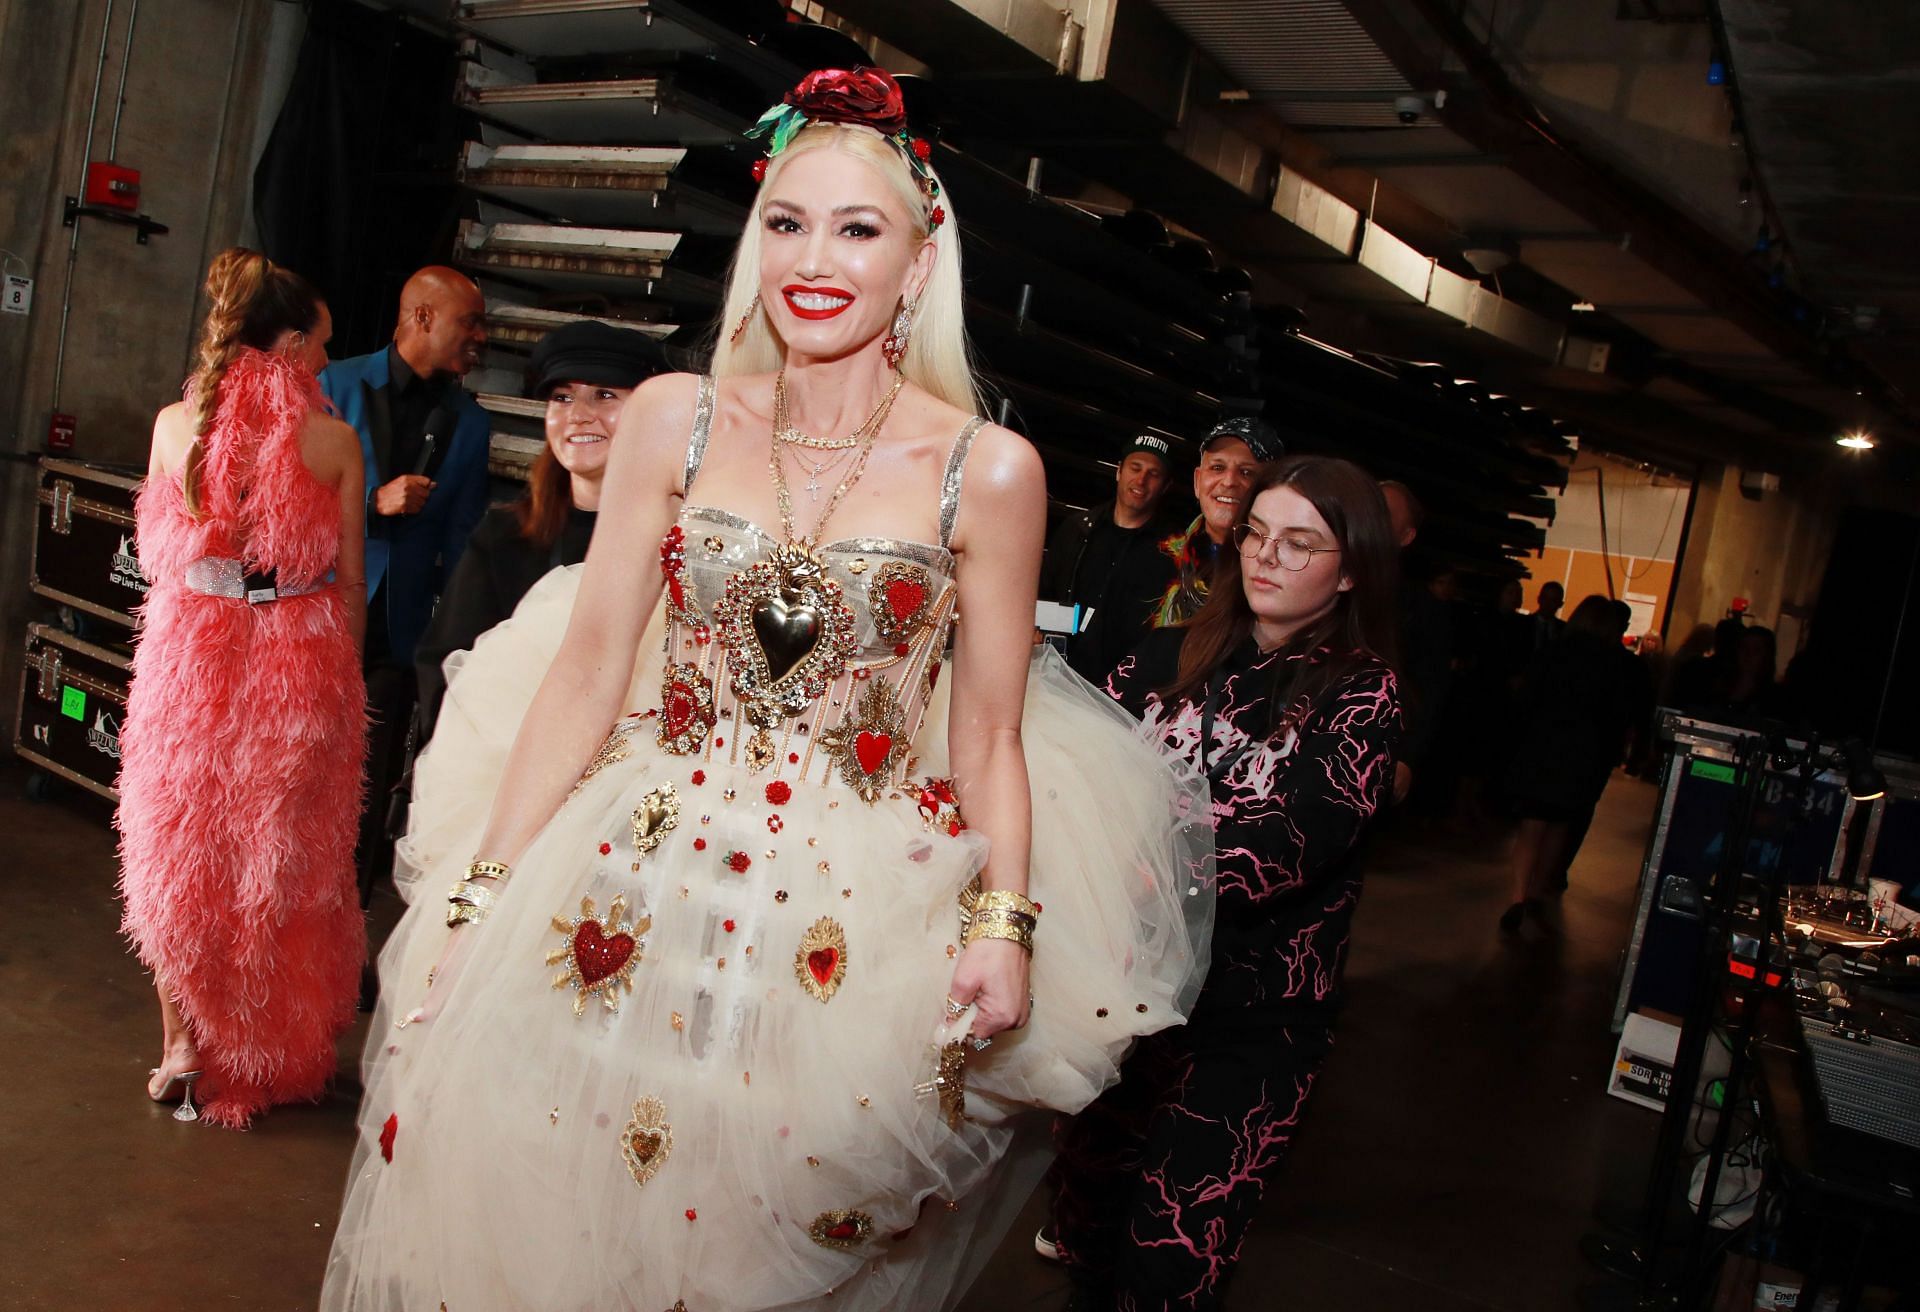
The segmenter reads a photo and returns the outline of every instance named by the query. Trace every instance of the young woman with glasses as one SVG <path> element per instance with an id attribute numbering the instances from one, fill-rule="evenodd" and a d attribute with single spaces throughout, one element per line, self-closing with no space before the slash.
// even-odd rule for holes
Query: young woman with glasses
<path id="1" fill-rule="evenodd" d="M 1384 502 L 1373 478 L 1346 460 L 1303 455 L 1268 466 L 1254 484 L 1247 519 L 1232 533 L 1238 552 L 1217 573 L 1206 605 L 1185 628 L 1158 631 L 1115 671 L 1107 686 L 1163 747 L 1208 775 L 1215 825 L 1219 899 L 1210 970 L 1189 1023 L 1144 1038 L 1124 1066 L 1121 1082 L 1058 1131 L 1052 1239 L 1073 1273 L 1080 1308 L 1203 1309 L 1219 1306 L 1249 1221 L 1286 1152 L 1331 1039 L 1351 918 L 1361 889 L 1357 842 L 1390 786 L 1401 715 L 1392 663 L 1395 547 Z"/>

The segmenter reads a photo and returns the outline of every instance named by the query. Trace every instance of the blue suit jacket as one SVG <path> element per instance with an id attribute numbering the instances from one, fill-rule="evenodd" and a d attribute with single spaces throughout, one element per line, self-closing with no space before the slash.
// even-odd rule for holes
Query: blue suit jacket
<path id="1" fill-rule="evenodd" d="M 486 413 L 468 392 L 456 387 L 457 415 L 453 432 L 434 476 L 436 485 L 420 512 L 410 516 L 381 517 L 371 513 L 371 492 L 403 471 L 383 468 L 384 451 L 377 451 L 371 410 L 386 400 L 373 394 L 390 386 L 389 354 L 385 348 L 372 354 L 335 361 L 320 374 L 321 387 L 341 418 L 357 430 L 362 446 L 368 500 L 366 574 L 370 602 L 385 581 L 386 624 L 393 660 L 410 666 L 415 645 L 426 628 L 435 600 L 486 509 L 488 498 L 488 457 L 491 425 Z"/>

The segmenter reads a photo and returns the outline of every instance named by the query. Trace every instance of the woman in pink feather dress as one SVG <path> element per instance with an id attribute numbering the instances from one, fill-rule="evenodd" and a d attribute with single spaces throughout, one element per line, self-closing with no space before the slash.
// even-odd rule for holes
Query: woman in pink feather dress
<path id="1" fill-rule="evenodd" d="M 361 791 L 365 704 L 358 651 L 365 624 L 362 455 L 354 430 L 323 412 L 316 380 L 332 325 L 326 307 L 309 283 L 256 252 L 234 249 L 215 258 L 205 284 L 211 305 L 186 397 L 155 420 L 149 475 L 137 502 L 138 553 L 152 588 L 144 605 L 123 737 L 120 815 L 124 928 L 157 981 L 164 1049 L 147 1091 L 158 1102 L 186 1090 L 177 1119 L 194 1120 L 193 1087 L 199 1082 L 207 1120 L 240 1129 L 269 1104 L 318 1098 L 335 1069 L 334 1039 L 353 1021 L 365 937 L 352 862 Z"/>

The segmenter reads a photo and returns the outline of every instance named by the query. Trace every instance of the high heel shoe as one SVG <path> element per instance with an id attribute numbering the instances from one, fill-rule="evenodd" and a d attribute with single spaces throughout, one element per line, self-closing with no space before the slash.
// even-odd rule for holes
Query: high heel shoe
<path id="1" fill-rule="evenodd" d="M 193 1086 L 203 1077 L 203 1070 L 196 1069 L 191 1071 L 175 1073 L 170 1077 L 158 1096 L 154 1096 L 152 1100 L 156 1102 L 165 1102 L 171 1099 L 177 1087 L 182 1090 L 182 1103 L 172 1114 L 176 1121 L 191 1122 L 199 1120 L 199 1113 L 193 1102 Z M 159 1074 L 159 1069 L 150 1069 L 150 1077 Z"/>

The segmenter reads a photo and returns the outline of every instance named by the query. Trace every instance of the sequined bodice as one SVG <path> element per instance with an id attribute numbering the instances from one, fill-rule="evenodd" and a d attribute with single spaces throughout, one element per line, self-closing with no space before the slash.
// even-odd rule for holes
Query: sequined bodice
<path id="1" fill-rule="evenodd" d="M 867 801 L 902 783 L 914 764 L 912 747 L 940 674 L 955 617 L 954 557 L 944 545 L 883 538 L 847 538 L 808 551 L 786 544 L 753 522 L 690 499 L 662 545 L 667 624 L 656 737 L 664 751 L 745 766 L 773 780 L 851 787 Z M 941 536 L 951 533 L 965 448 L 980 424 L 975 420 L 956 442 L 942 490 Z M 711 385 L 704 385 L 685 483 L 691 489 L 711 415 Z"/>

